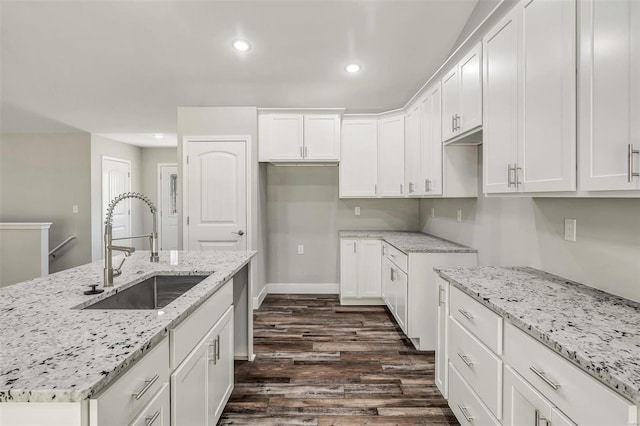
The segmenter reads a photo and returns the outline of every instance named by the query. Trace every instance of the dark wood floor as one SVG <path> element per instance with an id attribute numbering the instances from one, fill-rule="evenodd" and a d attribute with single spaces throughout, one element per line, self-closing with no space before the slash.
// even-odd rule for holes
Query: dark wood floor
<path id="1" fill-rule="evenodd" d="M 237 361 L 235 389 L 219 423 L 223 425 L 362 425 L 366 424 L 387 425 L 449 425 L 458 423 L 434 384 L 434 352 L 416 352 L 384 307 L 372 306 L 358 307 L 340 306 L 337 295 L 269 295 L 255 315 L 254 344 L 256 359 L 253 363 Z"/>

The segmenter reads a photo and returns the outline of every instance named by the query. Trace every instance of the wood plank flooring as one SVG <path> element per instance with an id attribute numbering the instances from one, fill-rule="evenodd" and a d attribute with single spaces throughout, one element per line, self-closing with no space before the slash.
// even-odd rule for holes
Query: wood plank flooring
<path id="1" fill-rule="evenodd" d="M 457 425 L 458 423 L 434 384 L 434 353 L 416 351 L 395 323 L 385 307 L 377 306 L 340 306 L 338 297 L 333 295 L 269 295 L 254 316 L 254 348 L 257 359 L 252 363 L 244 361 L 236 363 L 235 389 L 218 424 L 228 425 Z"/>

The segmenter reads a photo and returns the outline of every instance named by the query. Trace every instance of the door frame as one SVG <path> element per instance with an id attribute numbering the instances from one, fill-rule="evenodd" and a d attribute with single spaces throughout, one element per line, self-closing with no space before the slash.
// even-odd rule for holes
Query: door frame
<path id="1" fill-rule="evenodd" d="M 184 178 L 188 170 L 187 157 L 189 143 L 202 142 L 242 142 L 245 146 L 246 191 L 246 199 L 247 213 L 246 220 L 247 250 L 255 250 L 252 243 L 253 233 L 252 219 L 253 215 L 253 204 L 251 201 L 252 188 L 251 151 L 251 136 L 247 135 L 218 135 L 216 136 L 191 136 L 183 138 L 182 153 L 182 187 L 183 191 L 182 200 L 183 209 L 182 214 L 182 250 L 189 251 L 189 229 L 187 225 L 187 219 L 189 210 L 188 199 L 189 201 L 188 179 Z"/>
<path id="2" fill-rule="evenodd" d="M 105 160 L 126 163 L 128 166 L 128 182 L 129 192 L 132 192 L 131 180 L 132 164 L 131 160 L 111 156 L 101 155 L 101 162 L 100 180 L 101 184 L 101 220 L 100 233 L 102 237 L 104 237 L 103 233 L 106 219 L 106 210 L 109 205 L 105 205 L 104 178 L 105 165 L 104 164 Z M 128 221 L 129 231 L 131 234 L 132 228 L 132 214 L 129 208 Z M 104 257 L 104 244 L 101 244 L 101 250 L 100 252 L 103 259 Z"/>
<path id="3" fill-rule="evenodd" d="M 162 186 L 161 181 L 162 167 L 176 167 L 176 171 L 178 168 L 178 163 L 177 162 L 173 163 L 157 163 L 157 180 L 156 178 L 157 185 L 157 208 L 160 212 L 162 209 Z M 162 242 L 162 214 L 160 214 L 158 218 L 158 240 L 161 246 Z"/>

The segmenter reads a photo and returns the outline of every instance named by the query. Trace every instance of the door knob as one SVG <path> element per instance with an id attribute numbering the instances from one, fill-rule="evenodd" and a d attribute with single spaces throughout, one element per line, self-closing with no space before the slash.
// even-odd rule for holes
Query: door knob
<path id="1" fill-rule="evenodd" d="M 240 230 L 236 232 L 231 232 L 235 234 L 236 234 L 240 236 L 244 235 L 244 231 L 242 230 Z"/>

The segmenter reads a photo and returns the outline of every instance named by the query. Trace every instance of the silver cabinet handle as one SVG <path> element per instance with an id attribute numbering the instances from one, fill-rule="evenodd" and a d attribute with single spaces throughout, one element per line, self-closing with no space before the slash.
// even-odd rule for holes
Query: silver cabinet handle
<path id="1" fill-rule="evenodd" d="M 384 245 L 382 245 L 382 252 L 383 256 L 386 255 L 386 246 Z"/>
<path id="2" fill-rule="evenodd" d="M 307 158 L 308 156 L 308 150 L 306 144 L 304 147 L 304 158 Z"/>
<path id="3" fill-rule="evenodd" d="M 540 426 L 540 422 L 543 421 L 545 422 L 545 426 L 551 426 L 551 422 L 547 419 L 543 417 L 540 416 L 540 413 L 538 409 L 536 407 L 534 414 L 534 425 L 536 426 Z"/>
<path id="4" fill-rule="evenodd" d="M 304 147 L 300 146 L 300 157 L 303 158 L 304 158 L 304 153 L 303 148 Z"/>
<path id="5" fill-rule="evenodd" d="M 149 426 L 152 425 L 159 416 L 161 412 L 161 410 L 158 410 L 151 416 L 145 418 L 145 426 Z"/>
<path id="6" fill-rule="evenodd" d="M 452 115 L 452 132 L 455 132 L 455 115 Z"/>
<path id="7" fill-rule="evenodd" d="M 131 395 L 137 400 L 139 400 L 153 385 L 159 378 L 159 375 L 156 374 L 153 378 L 146 380 L 145 379 L 145 384 L 143 388 L 138 392 Z"/>
<path id="8" fill-rule="evenodd" d="M 214 340 L 214 342 L 208 345 L 208 357 L 207 355 L 208 361 L 213 361 L 215 365 L 216 357 L 216 350 L 215 345 L 216 347 L 216 343 Z"/>
<path id="9" fill-rule="evenodd" d="M 411 182 L 409 182 L 409 193 L 413 193 L 414 192 L 413 187 L 415 185 Z"/>
<path id="10" fill-rule="evenodd" d="M 440 285 L 438 288 L 438 305 L 441 305 L 442 303 L 442 292 L 444 291 L 442 287 Z"/>
<path id="11" fill-rule="evenodd" d="M 455 116 L 455 131 L 461 130 L 460 129 L 460 127 L 459 123 L 460 117 L 457 113 Z"/>
<path id="12" fill-rule="evenodd" d="M 400 194 L 403 194 L 403 184 L 400 184 Z"/>
<path id="13" fill-rule="evenodd" d="M 516 171 L 515 170 L 515 165 L 508 164 L 508 188 L 515 184 L 514 183 L 512 180 L 512 172 Z"/>
<path id="14" fill-rule="evenodd" d="M 473 320 L 474 318 L 474 316 L 470 314 L 470 313 L 465 310 L 461 308 L 457 311 L 467 319 L 469 320 Z"/>
<path id="15" fill-rule="evenodd" d="M 531 365 L 530 370 L 535 374 L 548 385 L 553 389 L 557 391 L 560 387 L 560 384 L 555 383 L 550 379 L 546 376 L 545 372 L 536 368 L 532 366 Z"/>
<path id="16" fill-rule="evenodd" d="M 216 339 L 216 359 L 219 360 L 220 360 L 220 335 L 218 335 Z"/>
<path id="17" fill-rule="evenodd" d="M 640 150 L 634 150 L 633 148 L 633 144 L 628 144 L 628 181 L 629 183 L 633 182 L 633 177 L 640 177 L 640 173 L 636 172 L 633 172 L 633 155 L 636 154 L 640 154 Z"/>
<path id="18" fill-rule="evenodd" d="M 465 418 L 469 423 L 473 423 L 473 421 L 474 417 L 470 415 L 467 408 L 458 404 L 458 407 L 462 413 Z"/>
<path id="19" fill-rule="evenodd" d="M 470 367 L 475 363 L 469 360 L 468 356 L 464 354 L 458 352 L 457 354 L 465 364 L 469 367 Z"/>
<path id="20" fill-rule="evenodd" d="M 241 236 L 245 234 L 246 233 L 242 230 L 240 230 L 236 232 L 231 232 L 234 234 Z"/>
<path id="21" fill-rule="evenodd" d="M 520 172 L 522 172 L 522 168 L 520 166 L 519 168 L 517 164 L 518 163 L 514 164 L 515 177 L 514 182 L 517 189 L 522 183 L 520 180 Z"/>

